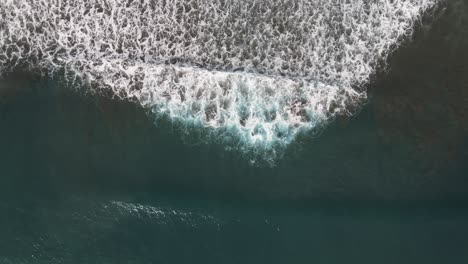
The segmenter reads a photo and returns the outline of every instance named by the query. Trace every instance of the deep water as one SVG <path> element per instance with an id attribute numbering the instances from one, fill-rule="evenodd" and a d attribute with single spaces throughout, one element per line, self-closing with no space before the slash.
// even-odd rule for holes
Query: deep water
<path id="1" fill-rule="evenodd" d="M 354 117 L 339 117 L 319 134 L 304 135 L 291 145 L 284 157 L 273 167 L 250 164 L 249 159 L 234 151 L 226 151 L 222 144 L 201 144 L 197 133 L 184 134 L 184 130 L 164 120 L 156 120 L 135 104 L 87 94 L 66 88 L 60 81 L 27 73 L 14 72 L 0 80 L 0 264 L 111 263 L 409 263 L 468 263 L 468 68 L 468 34 L 463 0 L 450 7 L 430 28 L 419 28 L 413 40 L 406 42 L 389 60 L 389 71 L 380 73 L 369 88 L 369 103 Z"/>
<path id="2" fill-rule="evenodd" d="M 466 152 L 462 140 L 455 150 L 439 147 L 429 151 L 422 151 L 418 141 L 420 135 L 395 136 L 393 131 L 382 126 L 372 105 L 368 105 L 354 118 L 338 119 L 320 134 L 305 135 L 292 145 L 284 158 L 273 167 L 263 165 L 255 166 L 243 154 L 233 151 L 226 151 L 223 144 L 204 144 L 199 137 L 201 132 L 186 134 L 178 127 L 164 120 L 155 121 L 141 108 L 131 103 L 113 100 L 98 96 L 90 96 L 64 88 L 60 82 L 16 74 L 3 82 L 7 90 L 16 92 L 2 103 L 0 115 L 2 126 L 0 133 L 2 172 L 4 176 L 0 179 L 5 192 L 32 188 L 31 192 L 43 192 L 48 195 L 57 196 L 71 192 L 107 192 L 112 193 L 157 192 L 201 195 L 218 199 L 241 199 L 261 201 L 279 201 L 312 202 L 320 200 L 333 202 L 352 201 L 370 201 L 393 202 L 401 200 L 415 202 L 432 200 L 437 201 L 462 201 L 467 197 Z"/>
<path id="3" fill-rule="evenodd" d="M 226 152 L 221 145 L 192 144 L 196 139 L 181 139 L 180 130 L 161 120 L 156 126 L 143 110 L 129 103 L 88 96 L 65 89 L 57 82 L 17 75 L 1 83 L 18 89 L 1 106 L 0 154 L 1 166 L 0 235 L 0 263 L 317 263 L 463 263 L 468 261 L 468 212 L 465 201 L 467 191 L 465 155 L 445 163 L 432 162 L 431 153 L 419 153 L 412 140 L 384 139 L 371 104 L 355 118 L 338 120 L 321 134 L 302 138 L 275 168 L 253 166 L 244 158 L 234 152 Z"/>
<path id="4" fill-rule="evenodd" d="M 454 208 L 359 208 L 353 207 L 295 208 L 256 206 L 243 203 L 221 203 L 176 197 L 153 197 L 152 201 L 145 200 L 88 196 L 75 197 L 54 201 L 22 196 L 26 200 L 4 201 L 0 206 L 2 212 L 0 220 L 0 263 L 224 263 L 434 263 L 465 263 L 468 259 L 466 251 L 468 244 L 467 212 Z"/>

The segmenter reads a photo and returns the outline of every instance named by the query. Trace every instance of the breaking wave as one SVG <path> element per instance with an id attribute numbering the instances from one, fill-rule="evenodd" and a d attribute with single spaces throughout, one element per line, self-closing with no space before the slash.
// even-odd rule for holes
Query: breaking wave
<path id="1" fill-rule="evenodd" d="M 230 0 L 129 0 L 125 1 L 111 0 L 0 0 L 0 74 L 20 68 L 63 77 L 71 84 L 83 86 L 93 93 L 112 92 L 113 96 L 138 103 L 159 117 L 168 118 L 189 131 L 194 128 L 204 128 L 209 137 L 221 141 L 227 146 L 258 155 L 268 161 L 276 160 L 299 133 L 312 131 L 325 124 L 337 114 L 349 114 L 366 99 L 365 85 L 378 66 L 405 37 L 411 34 L 415 23 L 422 14 L 437 4 L 438 0 Z"/>

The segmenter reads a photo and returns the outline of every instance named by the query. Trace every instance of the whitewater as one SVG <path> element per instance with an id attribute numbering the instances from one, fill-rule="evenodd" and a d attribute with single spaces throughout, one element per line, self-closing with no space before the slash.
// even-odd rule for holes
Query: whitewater
<path id="1" fill-rule="evenodd" d="M 220 142 L 228 148 L 237 150 L 273 163 L 300 134 L 317 131 L 338 115 L 352 115 L 367 99 L 366 86 L 379 68 L 384 68 L 386 59 L 413 31 L 421 16 L 438 4 L 438 0 L 181 0 L 81 0 L 0 0 L 0 76 L 19 69 L 61 78 L 74 87 L 82 87 L 92 94 L 104 94 L 138 103 L 156 117 L 167 118 L 189 134 L 195 129 L 203 129 L 209 142 Z"/>

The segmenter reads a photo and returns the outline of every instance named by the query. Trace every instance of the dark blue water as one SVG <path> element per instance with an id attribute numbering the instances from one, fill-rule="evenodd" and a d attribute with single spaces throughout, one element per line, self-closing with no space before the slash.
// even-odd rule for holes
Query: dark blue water
<path id="1" fill-rule="evenodd" d="M 459 8 L 451 8 L 431 29 L 419 29 L 414 38 L 389 59 L 391 71 L 377 75 L 370 88 L 370 102 L 353 118 L 339 118 L 319 135 L 303 135 L 274 167 L 253 166 L 239 153 L 226 151 L 221 144 L 200 144 L 196 134 L 184 135 L 177 126 L 163 120 L 154 121 L 145 111 L 133 104 L 68 89 L 58 80 L 16 72 L 0 80 L 0 264 L 47 263 L 387 263 L 468 263 L 468 86 L 468 54 L 467 49 L 468 37 Z"/>

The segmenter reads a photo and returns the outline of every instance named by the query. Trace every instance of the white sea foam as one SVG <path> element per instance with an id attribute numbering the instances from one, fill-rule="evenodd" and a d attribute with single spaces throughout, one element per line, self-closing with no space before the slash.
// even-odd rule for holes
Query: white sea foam
<path id="1" fill-rule="evenodd" d="M 157 207 L 135 203 L 124 202 L 120 201 L 114 201 L 102 205 L 101 210 L 105 213 L 110 214 L 114 216 L 135 217 L 136 219 L 143 220 L 147 219 L 151 221 L 161 224 L 175 223 L 180 222 L 195 228 L 201 225 L 213 224 L 218 226 L 223 223 L 221 220 L 211 215 L 198 212 L 187 211 L 176 209 Z"/>
<path id="2" fill-rule="evenodd" d="M 366 99 L 365 85 L 376 68 L 412 29 L 422 13 L 437 4 L 437 0 L 169 0 L 0 0 L 0 73 L 18 67 L 64 74 L 69 81 L 79 81 L 94 91 L 111 90 L 115 96 L 136 101 L 157 115 L 167 117 L 186 128 L 202 127 L 215 138 L 223 140 L 227 146 L 261 154 L 267 160 L 274 161 L 299 133 L 320 127 L 337 114 L 347 114 Z"/>

